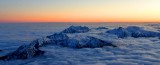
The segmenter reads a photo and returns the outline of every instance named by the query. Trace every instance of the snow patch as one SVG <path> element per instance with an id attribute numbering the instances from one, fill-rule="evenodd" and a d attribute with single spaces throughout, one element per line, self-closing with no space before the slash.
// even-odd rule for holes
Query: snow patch
<path id="1" fill-rule="evenodd" d="M 126 28 L 121 27 L 111 30 L 107 31 L 107 33 L 108 33 L 116 35 L 120 38 L 131 37 L 137 38 L 138 37 L 159 37 L 160 35 L 160 33 L 158 32 L 156 32 L 143 29 L 145 28 L 134 26 L 129 26 Z"/>
<path id="2" fill-rule="evenodd" d="M 70 26 L 70 27 L 62 31 L 64 33 L 84 33 L 89 31 L 90 29 L 88 27 L 84 26 Z"/>
<path id="3" fill-rule="evenodd" d="M 28 45 L 24 45 L 20 46 L 17 50 L 10 53 L 4 56 L 0 57 L 0 60 L 5 60 L 18 59 L 26 59 L 38 56 L 43 54 L 45 52 L 40 50 L 39 49 L 39 44 L 37 40 L 34 41 Z"/>
<path id="4" fill-rule="evenodd" d="M 61 46 L 75 48 L 93 48 L 106 46 L 110 46 L 117 47 L 114 45 L 109 41 L 104 40 L 96 38 L 91 36 L 83 35 L 76 35 L 68 36 L 67 34 L 61 33 L 56 33 L 50 36 L 48 36 L 46 37 L 50 39 L 50 44 L 60 45 Z"/>

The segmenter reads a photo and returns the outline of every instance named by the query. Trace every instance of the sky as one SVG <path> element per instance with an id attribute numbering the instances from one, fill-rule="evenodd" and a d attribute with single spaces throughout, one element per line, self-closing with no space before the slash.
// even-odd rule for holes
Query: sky
<path id="1" fill-rule="evenodd" d="M 160 22 L 160 0 L 0 0 L 0 22 Z"/>

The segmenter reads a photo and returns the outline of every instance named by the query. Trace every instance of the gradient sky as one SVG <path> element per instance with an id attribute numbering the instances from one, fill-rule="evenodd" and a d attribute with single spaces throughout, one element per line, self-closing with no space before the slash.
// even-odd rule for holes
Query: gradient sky
<path id="1" fill-rule="evenodd" d="M 0 0 L 0 22 L 160 22 L 160 0 Z"/>

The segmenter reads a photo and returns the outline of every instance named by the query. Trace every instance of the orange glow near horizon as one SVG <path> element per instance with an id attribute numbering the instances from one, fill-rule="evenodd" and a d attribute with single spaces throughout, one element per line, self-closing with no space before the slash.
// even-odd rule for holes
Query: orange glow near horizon
<path id="1" fill-rule="evenodd" d="M 27 2 L 21 1 L 13 2 L 5 1 L 1 0 L 3 1 L 0 1 L 0 6 L 1 10 L 0 11 L 0 22 L 160 22 L 160 1 L 158 0 L 121 0 L 123 1 L 115 0 L 77 0 L 80 2 L 78 3 L 73 0 L 66 1 L 62 2 L 57 0 L 50 1 L 50 0 L 43 1 L 45 0 L 35 0 L 35 2 L 34 2 L 31 0 L 25 1 Z"/>

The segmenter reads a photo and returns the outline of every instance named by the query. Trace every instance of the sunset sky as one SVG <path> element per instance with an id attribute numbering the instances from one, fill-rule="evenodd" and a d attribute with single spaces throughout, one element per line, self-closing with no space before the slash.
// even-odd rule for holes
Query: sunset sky
<path id="1" fill-rule="evenodd" d="M 0 22 L 160 22 L 160 0 L 0 0 Z"/>

